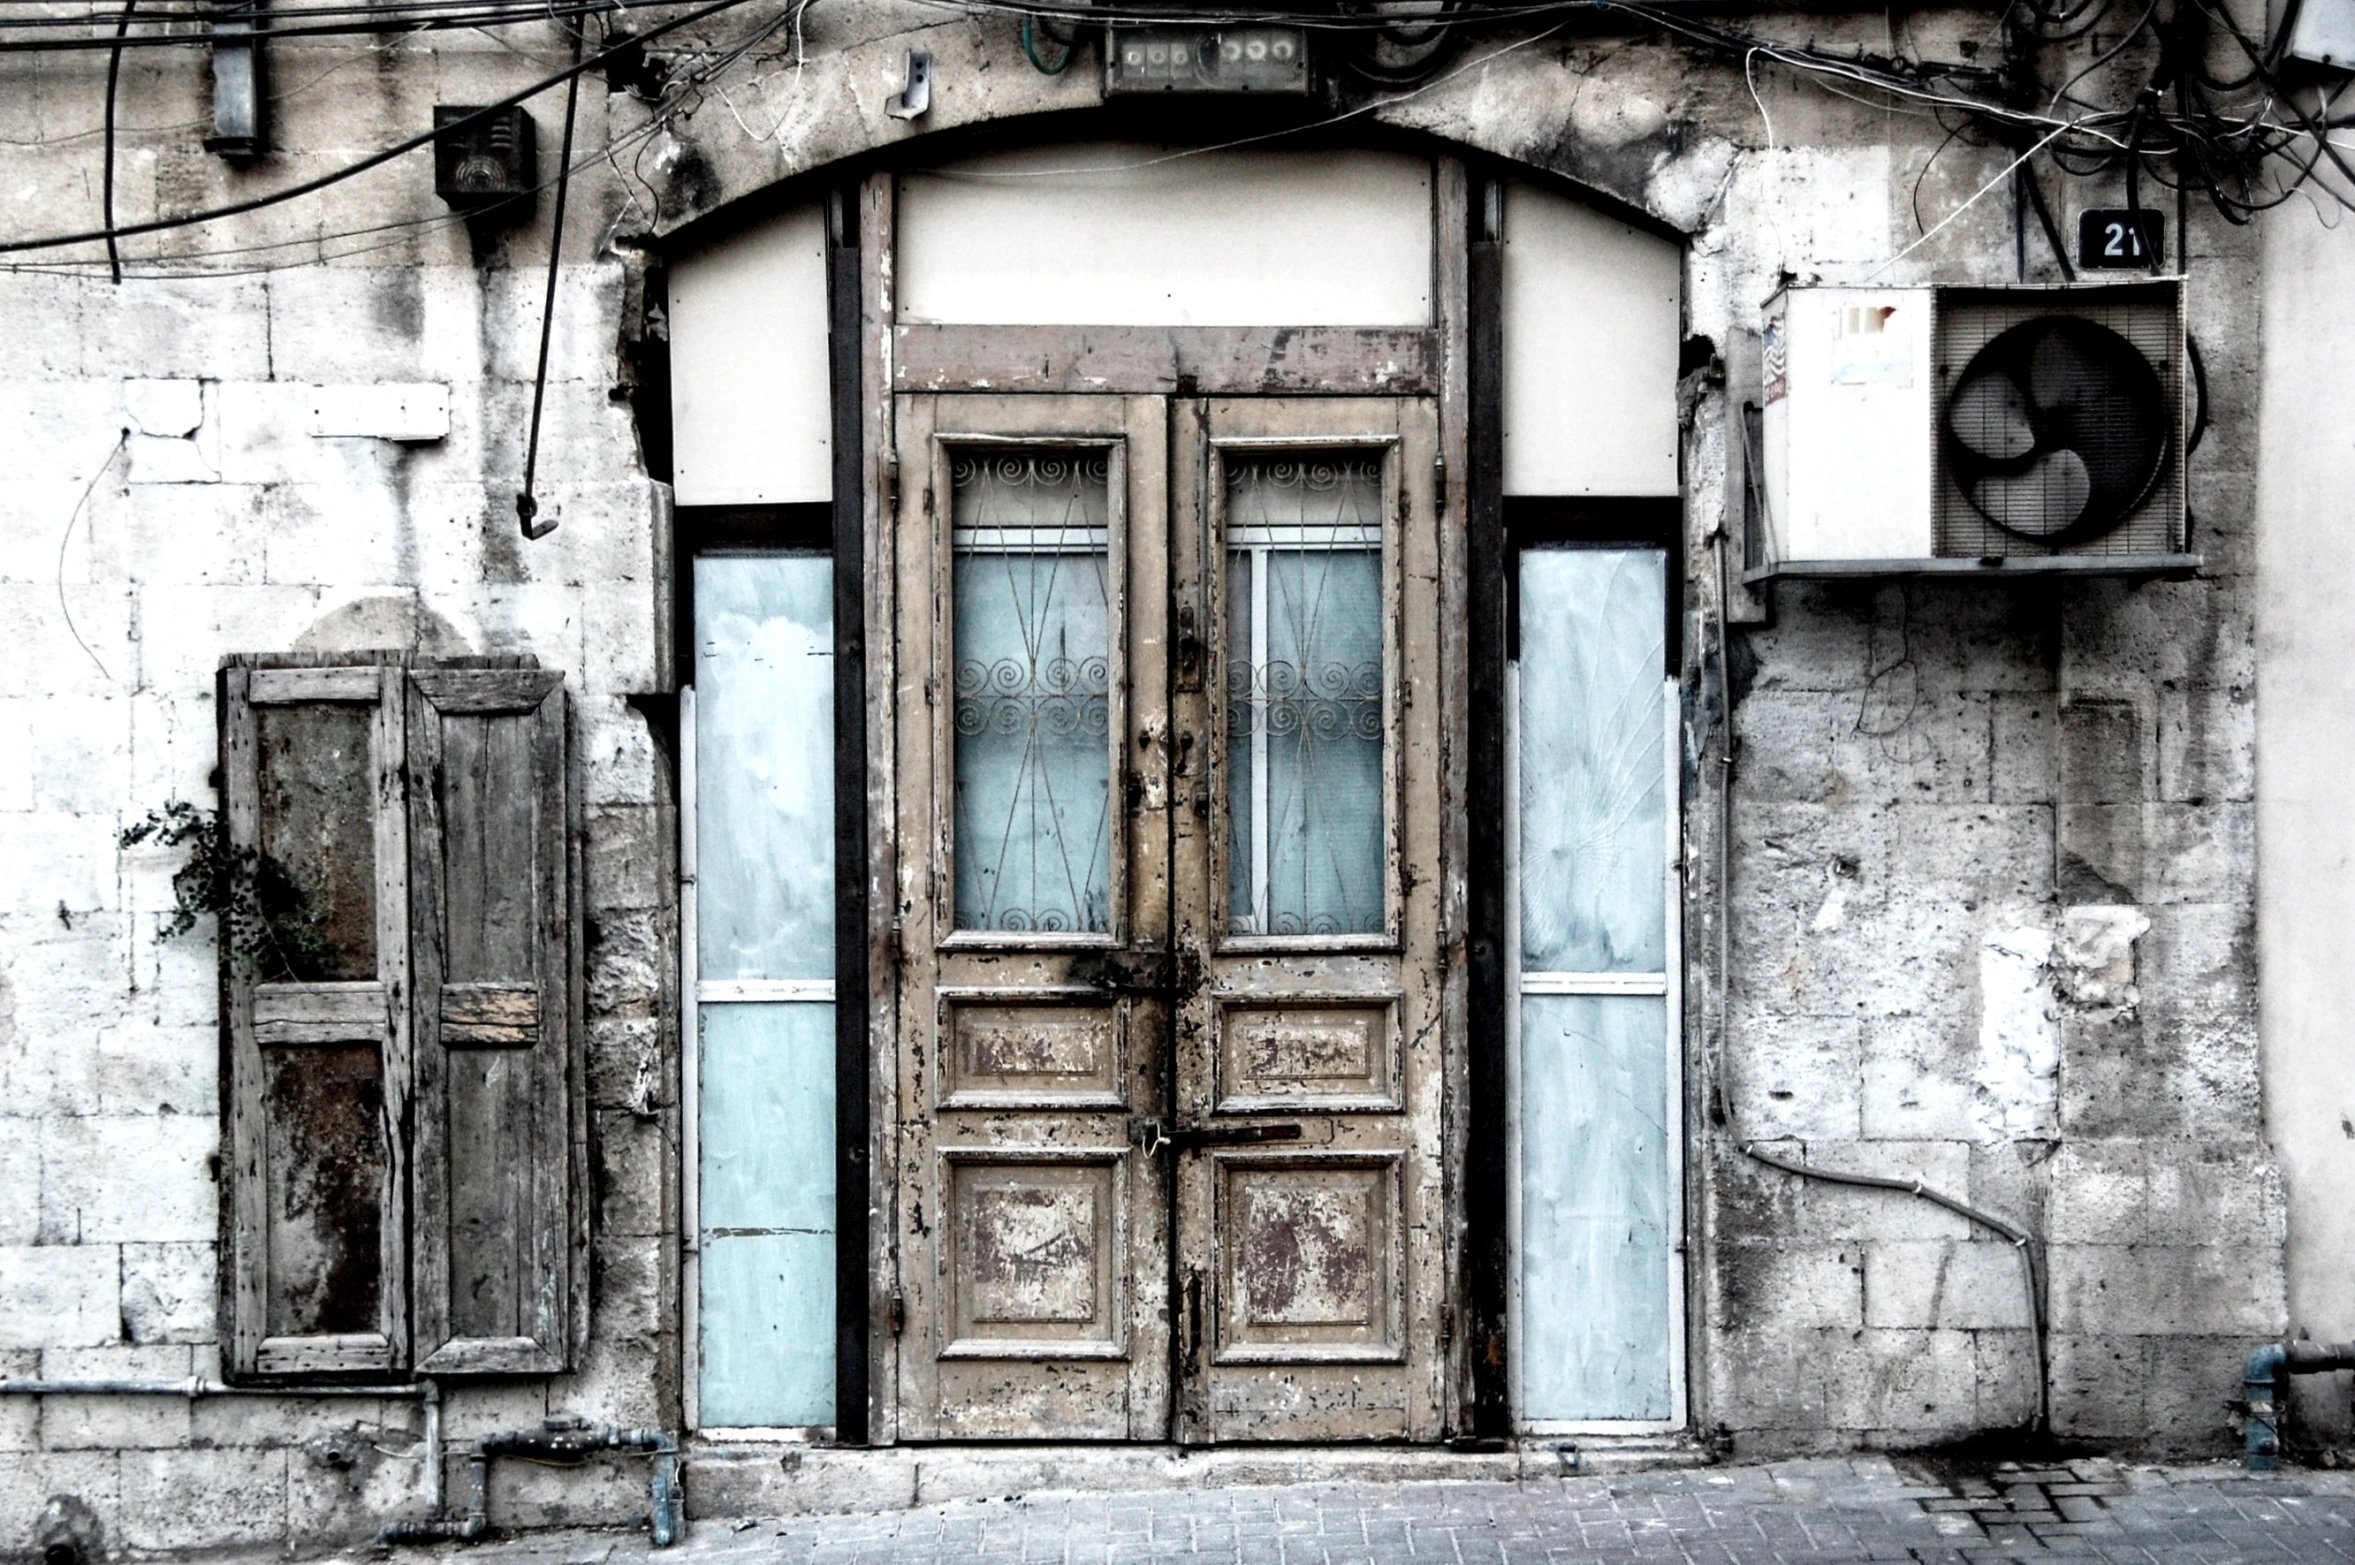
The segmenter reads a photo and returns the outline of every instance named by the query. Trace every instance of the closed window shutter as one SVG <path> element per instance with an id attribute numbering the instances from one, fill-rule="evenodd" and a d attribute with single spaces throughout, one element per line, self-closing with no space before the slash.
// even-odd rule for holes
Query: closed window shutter
<path id="1" fill-rule="evenodd" d="M 529 668 L 417 667 L 408 677 L 407 732 L 415 1103 L 415 1326 L 418 1367 L 423 1374 L 544 1373 L 567 1368 L 585 1309 L 579 1166 L 585 1161 L 573 1011 L 578 994 L 564 696 L 561 674 Z"/>
<path id="2" fill-rule="evenodd" d="M 407 827 L 402 802 L 404 718 L 401 668 L 381 662 L 230 658 L 220 673 L 222 788 L 236 890 L 220 931 L 229 1059 L 225 1173 L 229 1254 L 224 1276 L 231 1372 L 245 1377 L 380 1372 L 408 1363 L 404 1121 L 409 1070 Z"/>

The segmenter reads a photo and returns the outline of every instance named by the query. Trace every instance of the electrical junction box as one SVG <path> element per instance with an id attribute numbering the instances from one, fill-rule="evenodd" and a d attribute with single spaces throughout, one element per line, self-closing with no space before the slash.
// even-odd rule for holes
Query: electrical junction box
<path id="1" fill-rule="evenodd" d="M 1115 26 L 1108 29 L 1105 52 L 1105 89 L 1108 94 L 1165 93 L 1304 95 L 1311 90 L 1307 29 L 1295 25 L 1233 23 L 1217 25 L 1163 25 Z"/>
<path id="2" fill-rule="evenodd" d="M 2202 562 L 2187 550 L 2184 486 L 2185 347 L 2179 278 L 2060 287 L 1792 287 L 1765 306 L 1755 417 L 1744 417 L 1742 435 L 1753 447 L 1743 523 L 1744 579 L 1933 574 L 2189 574 Z"/>

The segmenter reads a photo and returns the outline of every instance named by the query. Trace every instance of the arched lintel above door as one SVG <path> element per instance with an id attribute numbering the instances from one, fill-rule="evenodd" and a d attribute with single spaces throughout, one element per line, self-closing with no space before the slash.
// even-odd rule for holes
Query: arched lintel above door
<path id="1" fill-rule="evenodd" d="M 1079 68 L 1051 77 L 1029 69 L 1010 30 L 962 20 L 847 37 L 808 38 L 798 62 L 761 75 L 654 136 L 630 172 L 654 200 L 642 237 L 663 252 L 694 248 L 876 168 L 915 168 L 1004 146 L 1068 140 L 1154 140 L 1173 145 L 1371 145 L 1450 155 L 1555 189 L 1610 216 L 1678 242 L 1707 224 L 1745 128 L 1698 121 L 1664 102 L 1664 61 L 1575 69 L 1552 40 L 1482 42 L 1466 67 L 1403 94 L 1284 108 L 1226 98 L 1106 100 L 1091 52 Z M 928 51 L 934 59 L 930 108 L 917 120 L 891 119 L 884 107 L 902 83 L 910 50 Z M 615 99 L 616 132 L 639 111 Z M 1660 47 L 1630 44 L 1610 58 Z M 900 8 L 875 6 L 878 24 Z"/>

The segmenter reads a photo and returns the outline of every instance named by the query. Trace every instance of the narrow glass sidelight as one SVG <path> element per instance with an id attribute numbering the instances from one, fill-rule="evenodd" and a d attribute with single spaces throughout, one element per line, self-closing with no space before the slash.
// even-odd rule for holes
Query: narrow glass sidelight
<path id="1" fill-rule="evenodd" d="M 1514 1365 L 1516 1412 L 1524 1425 L 1673 1421 L 1678 1417 L 1678 1311 L 1672 928 L 1668 895 L 1672 833 L 1668 683 L 1662 674 L 1667 561 L 1656 549 L 1531 548 L 1519 554 L 1519 651 L 1514 686 L 1518 1007 L 1515 1019 Z"/>
<path id="2" fill-rule="evenodd" d="M 1524 972 L 1659 972 L 1665 968 L 1666 881 L 1662 870 L 1665 793 L 1662 656 L 1665 557 L 1657 550 L 1576 549 L 1524 551 L 1520 567 L 1520 940 Z"/>
<path id="3" fill-rule="evenodd" d="M 690 738 L 695 1114 L 690 1212 L 694 1235 L 696 1421 L 700 1427 L 826 1426 L 835 1422 L 836 1225 L 832 561 L 820 555 L 705 555 L 694 560 L 696 655 Z"/>
<path id="4" fill-rule="evenodd" d="M 1325 936 L 1385 931 L 1384 673 L 1382 566 L 1383 457 L 1377 452 L 1228 453 L 1225 460 L 1228 929 L 1234 934 Z"/>
<path id="5" fill-rule="evenodd" d="M 1109 452 L 1085 448 L 1019 452 L 959 450 L 951 457 L 954 722 L 954 924 L 962 931 L 1098 935 L 1111 933 L 1111 749 L 1109 731 L 1112 601 L 1109 585 Z"/>

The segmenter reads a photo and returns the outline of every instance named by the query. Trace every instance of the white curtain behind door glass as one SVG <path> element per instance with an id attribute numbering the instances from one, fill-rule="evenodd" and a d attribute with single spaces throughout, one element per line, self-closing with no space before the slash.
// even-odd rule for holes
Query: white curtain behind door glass
<path id="1" fill-rule="evenodd" d="M 1098 449 L 1018 453 L 958 452 L 952 460 L 952 583 L 954 630 L 954 923 L 961 930 L 1098 934 L 1110 931 L 1110 754 L 1108 728 L 1111 670 L 1107 453 Z"/>
<path id="2" fill-rule="evenodd" d="M 1315 935 L 1377 933 L 1385 928 L 1383 744 L 1384 694 L 1381 562 L 1382 458 L 1360 453 L 1292 452 L 1226 458 L 1228 928 L 1244 934 Z"/>

